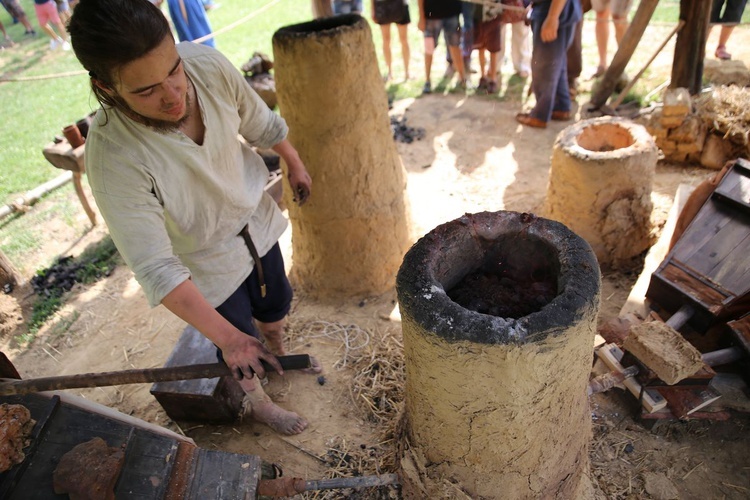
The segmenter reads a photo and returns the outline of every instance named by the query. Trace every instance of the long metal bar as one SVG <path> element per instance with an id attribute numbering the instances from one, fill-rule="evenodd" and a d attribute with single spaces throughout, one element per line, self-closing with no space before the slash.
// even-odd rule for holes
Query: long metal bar
<path id="1" fill-rule="evenodd" d="M 233 375 L 225 363 L 214 363 L 144 369 L 137 369 L 111 372 L 93 373 L 20 380 L 4 379 L 0 384 L 0 395 L 10 395 L 55 390 L 96 387 L 140 383 L 148 383 L 205 378 L 212 378 Z M 284 370 L 292 370 L 310 368 L 311 364 L 310 356 L 306 354 L 280 356 L 276 357 Z M 265 362 L 261 362 L 267 371 L 273 371 L 273 367 Z"/>

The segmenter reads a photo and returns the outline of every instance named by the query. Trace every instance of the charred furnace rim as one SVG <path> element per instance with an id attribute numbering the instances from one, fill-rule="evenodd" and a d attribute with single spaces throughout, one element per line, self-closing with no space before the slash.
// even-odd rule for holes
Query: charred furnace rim
<path id="1" fill-rule="evenodd" d="M 351 30 L 358 30 L 367 27 L 367 22 L 363 17 L 357 14 L 347 14 L 330 17 L 322 18 L 307 22 L 288 26 L 281 28 L 275 32 L 272 38 L 273 44 L 303 40 L 309 38 L 317 38 L 338 36 L 340 33 Z"/>
<path id="2" fill-rule="evenodd" d="M 423 328 L 448 341 L 469 341 L 486 344 L 519 344 L 542 341 L 549 335 L 555 335 L 568 329 L 598 307 L 600 284 L 600 272 L 596 258 L 588 243 L 560 223 L 528 214 L 501 211 L 469 214 L 437 227 L 414 244 L 405 256 L 396 278 L 396 288 L 402 316 L 411 318 Z M 478 267 L 486 253 L 497 239 L 520 237 L 547 247 L 558 261 L 558 295 L 539 311 L 517 319 L 496 317 L 472 311 L 461 306 L 449 298 L 439 277 L 445 278 L 452 265 Z M 460 245 L 473 246 L 473 255 L 455 255 L 457 262 L 449 262 L 446 256 Z M 467 269 L 464 276 L 473 269 Z"/>

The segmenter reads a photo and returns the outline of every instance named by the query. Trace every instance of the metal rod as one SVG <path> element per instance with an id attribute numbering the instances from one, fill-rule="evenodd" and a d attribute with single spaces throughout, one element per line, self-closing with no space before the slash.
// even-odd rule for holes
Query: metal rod
<path id="1" fill-rule="evenodd" d="M 726 364 L 742 359 L 747 354 L 741 347 L 731 347 L 702 354 L 702 358 L 703 362 L 710 366 L 718 366 Z"/>
<path id="2" fill-rule="evenodd" d="M 6 380 L 0 383 L 0 396 L 55 390 L 97 387 L 138 383 L 145 383 L 162 382 L 203 378 L 212 378 L 233 375 L 225 363 L 213 363 L 159 368 L 139 369 L 98 373 L 92 373 L 21 380 Z M 305 354 L 276 357 L 284 370 L 290 370 L 310 368 L 311 364 L 310 356 Z M 263 361 L 264 370 L 273 371 L 273 367 Z"/>
<path id="3" fill-rule="evenodd" d="M 664 323 L 677 331 L 688 322 L 695 312 L 692 306 L 684 304 Z"/>

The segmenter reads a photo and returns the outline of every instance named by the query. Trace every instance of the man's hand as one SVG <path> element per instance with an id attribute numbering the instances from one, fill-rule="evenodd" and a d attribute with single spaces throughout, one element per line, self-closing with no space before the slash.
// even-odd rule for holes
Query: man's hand
<path id="1" fill-rule="evenodd" d="M 230 369 L 235 379 L 239 380 L 244 377 L 250 380 L 253 376 L 253 371 L 260 378 L 264 378 L 266 373 L 261 361 L 262 360 L 270 364 L 279 374 L 283 375 L 283 370 L 279 362 L 274 355 L 264 347 L 262 343 L 253 337 L 242 333 L 238 331 L 237 335 L 226 345 L 220 346 L 224 360 L 227 365 Z"/>
<path id="2" fill-rule="evenodd" d="M 253 337 L 245 334 L 234 326 L 217 312 L 204 298 L 191 279 L 186 279 L 162 299 L 162 304 L 179 317 L 193 326 L 215 344 L 222 352 L 225 362 L 237 380 L 241 377 L 252 378 L 254 372 L 261 378 L 265 376 L 265 369 L 260 361 L 267 361 L 279 374 L 283 374 L 283 370 L 278 360 L 264 347 L 262 343 Z"/>
<path id="3" fill-rule="evenodd" d="M 287 166 L 287 176 L 293 195 L 293 200 L 301 206 L 305 203 L 311 192 L 312 181 L 310 176 L 307 171 L 305 166 L 296 150 L 287 139 L 286 138 L 271 148 L 282 157 Z"/>
<path id="4" fill-rule="evenodd" d="M 296 168 L 289 167 L 287 177 L 293 193 L 293 201 L 297 202 L 299 206 L 302 206 L 308 198 L 310 194 L 312 181 L 304 165 L 301 165 Z"/>
<path id="5" fill-rule="evenodd" d="M 557 17 L 547 16 L 542 24 L 540 36 L 543 42 L 547 42 L 548 43 L 553 41 L 558 37 L 559 20 Z"/>

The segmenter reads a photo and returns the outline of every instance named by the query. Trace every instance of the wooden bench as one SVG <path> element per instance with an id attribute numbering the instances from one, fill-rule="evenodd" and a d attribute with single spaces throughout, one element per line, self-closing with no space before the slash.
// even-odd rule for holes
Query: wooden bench
<path id="1" fill-rule="evenodd" d="M 89 203 L 85 195 L 81 182 L 82 174 L 85 173 L 85 161 L 84 157 L 85 145 L 78 146 L 74 149 L 66 139 L 59 142 L 52 142 L 46 145 L 43 150 L 43 155 L 54 167 L 72 172 L 75 190 L 85 212 L 93 225 L 96 226 L 96 216 Z"/>

